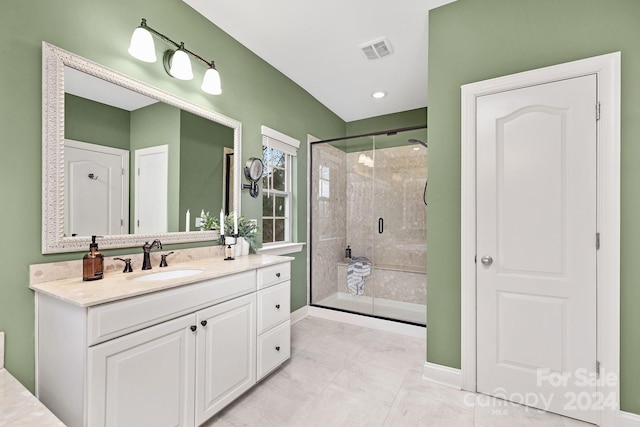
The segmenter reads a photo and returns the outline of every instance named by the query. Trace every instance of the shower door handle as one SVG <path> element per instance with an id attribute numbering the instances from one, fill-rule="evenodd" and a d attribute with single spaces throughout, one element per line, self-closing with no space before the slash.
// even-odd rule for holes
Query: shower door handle
<path id="1" fill-rule="evenodd" d="M 378 230 L 379 234 L 382 234 L 384 230 L 384 222 L 383 218 L 379 218 L 378 221 Z"/>

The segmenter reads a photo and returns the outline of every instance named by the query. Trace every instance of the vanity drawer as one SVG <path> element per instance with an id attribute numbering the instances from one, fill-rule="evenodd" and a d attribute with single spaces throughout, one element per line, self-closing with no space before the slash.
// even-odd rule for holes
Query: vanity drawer
<path id="1" fill-rule="evenodd" d="M 262 268 L 257 271 L 257 290 L 262 289 L 284 281 L 290 280 L 290 262 L 286 262 L 288 263 L 284 263 Z"/>
<path id="2" fill-rule="evenodd" d="M 255 291 L 256 287 L 256 271 L 253 270 L 233 275 L 204 281 L 175 288 L 89 308 L 88 315 L 87 341 L 90 346 L 191 312 L 209 306 Z"/>
<path id="3" fill-rule="evenodd" d="M 289 319 L 286 322 L 272 329 L 258 337 L 257 354 L 257 379 L 259 380 L 285 361 L 290 358 L 290 332 L 291 324 Z"/>
<path id="4" fill-rule="evenodd" d="M 257 292 L 257 328 L 259 334 L 285 320 L 290 318 L 290 281 L 285 282 Z"/>

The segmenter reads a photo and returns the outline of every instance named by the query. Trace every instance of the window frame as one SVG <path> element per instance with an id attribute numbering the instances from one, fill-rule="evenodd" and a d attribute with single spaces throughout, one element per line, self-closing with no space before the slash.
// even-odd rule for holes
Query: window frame
<path id="1" fill-rule="evenodd" d="M 268 188 L 263 188 L 263 205 L 262 220 L 263 228 L 262 233 L 263 243 L 263 247 L 291 243 L 291 237 L 292 233 L 291 226 L 292 222 L 291 218 L 292 192 L 292 155 L 271 146 L 263 141 L 263 154 L 262 159 L 266 169 L 275 167 L 265 161 L 264 149 L 274 150 L 282 152 L 284 157 L 284 168 L 276 167 L 275 168 L 284 170 L 284 190 L 277 190 L 273 188 L 273 174 L 267 178 Z M 275 239 L 269 242 L 264 241 L 264 219 L 272 219 L 272 235 Z M 275 220 L 284 218 L 284 240 L 275 240 L 276 234 L 275 231 Z M 276 209 L 275 197 L 284 197 L 284 217 L 275 215 L 275 207 Z M 264 208 L 264 197 L 274 197 L 271 215 L 265 215 Z"/>

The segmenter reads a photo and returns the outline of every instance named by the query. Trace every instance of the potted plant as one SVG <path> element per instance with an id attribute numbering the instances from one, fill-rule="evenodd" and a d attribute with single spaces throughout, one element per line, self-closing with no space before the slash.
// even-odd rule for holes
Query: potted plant
<path id="1" fill-rule="evenodd" d="M 258 231 L 257 222 L 254 220 L 250 220 L 242 216 L 238 217 L 238 236 L 245 239 L 249 246 L 249 253 L 256 253 L 257 245 L 256 237 Z M 220 222 L 219 217 L 206 212 L 202 219 L 202 223 L 201 230 L 220 230 Z M 230 236 L 233 234 L 234 220 L 234 213 L 225 216 L 224 221 L 224 236 Z M 241 245 L 239 241 L 237 245 Z"/>

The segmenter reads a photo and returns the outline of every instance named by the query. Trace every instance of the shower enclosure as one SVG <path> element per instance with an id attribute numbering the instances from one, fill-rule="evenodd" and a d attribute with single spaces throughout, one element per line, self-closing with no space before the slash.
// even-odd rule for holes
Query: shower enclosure
<path id="1" fill-rule="evenodd" d="M 426 325 L 426 276 L 427 163 L 426 128 L 411 128 L 312 143 L 310 149 L 310 280 L 310 305 L 420 325 Z"/>

